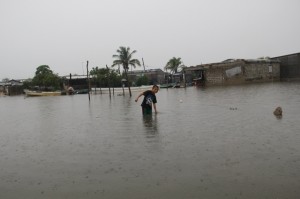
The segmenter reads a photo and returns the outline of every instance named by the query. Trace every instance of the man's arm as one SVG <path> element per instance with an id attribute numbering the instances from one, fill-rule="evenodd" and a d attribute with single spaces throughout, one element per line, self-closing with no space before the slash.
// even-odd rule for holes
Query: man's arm
<path id="1" fill-rule="evenodd" d="M 153 107 L 156 114 L 157 113 L 156 104 L 157 103 L 153 103 Z"/>
<path id="2" fill-rule="evenodd" d="M 135 102 L 137 102 L 139 98 L 140 97 L 145 93 L 143 92 L 139 94 L 135 100 Z"/>

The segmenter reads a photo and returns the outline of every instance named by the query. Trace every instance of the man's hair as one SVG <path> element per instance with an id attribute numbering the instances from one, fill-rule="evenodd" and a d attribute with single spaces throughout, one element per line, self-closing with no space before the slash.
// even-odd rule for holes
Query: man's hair
<path id="1" fill-rule="evenodd" d="M 160 88 L 156 85 L 153 85 L 152 89 L 156 88 L 158 89 Z"/>

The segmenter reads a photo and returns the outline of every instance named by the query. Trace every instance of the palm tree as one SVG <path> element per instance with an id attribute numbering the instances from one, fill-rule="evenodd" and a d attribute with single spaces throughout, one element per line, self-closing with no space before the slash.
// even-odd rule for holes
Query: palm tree
<path id="1" fill-rule="evenodd" d="M 177 73 L 179 69 L 183 67 L 184 66 L 183 63 L 184 62 L 182 62 L 180 57 L 176 58 L 177 57 L 174 57 L 168 61 L 165 67 L 165 70 L 170 70 L 172 74 L 172 80 L 173 78 L 173 74 Z"/>
<path id="2" fill-rule="evenodd" d="M 183 62 L 182 62 L 180 57 L 178 58 L 173 57 L 173 58 L 168 61 L 165 67 L 166 70 L 170 70 L 173 74 L 178 72 L 178 68 L 179 69 L 183 66 Z"/>
<path id="3" fill-rule="evenodd" d="M 117 51 L 118 54 L 113 55 L 112 57 L 115 58 L 115 59 L 112 66 L 121 65 L 123 66 L 124 71 L 126 80 L 127 80 L 130 97 L 132 96 L 131 93 L 130 84 L 127 73 L 129 69 L 129 66 L 133 66 L 135 69 L 136 65 L 141 66 L 140 61 L 137 59 L 132 59 L 132 55 L 138 51 L 134 50 L 131 53 L 129 47 L 126 48 L 126 47 L 121 46 Z"/>

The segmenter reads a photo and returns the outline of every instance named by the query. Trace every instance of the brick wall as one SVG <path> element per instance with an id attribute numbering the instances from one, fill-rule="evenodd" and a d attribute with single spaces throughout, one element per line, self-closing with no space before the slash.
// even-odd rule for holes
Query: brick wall
<path id="1" fill-rule="evenodd" d="M 206 79 L 206 85 L 221 85 L 236 84 L 240 84 L 252 82 L 262 82 L 275 81 L 280 80 L 280 66 L 279 62 L 261 61 L 259 60 L 257 61 L 238 60 L 233 62 L 227 63 L 220 63 L 205 65 L 204 66 L 206 73 L 205 81 Z"/>

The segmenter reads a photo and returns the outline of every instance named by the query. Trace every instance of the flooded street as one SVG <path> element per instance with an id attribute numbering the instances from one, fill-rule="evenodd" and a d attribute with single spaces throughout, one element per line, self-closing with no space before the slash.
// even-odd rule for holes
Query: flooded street
<path id="1" fill-rule="evenodd" d="M 239 86 L 215 87 L 202 89 L 193 87 L 176 89 L 161 89 L 157 95 L 157 107 L 159 114 L 143 118 L 140 105 L 142 98 L 136 104 L 134 100 L 138 93 L 133 93 L 133 97 L 123 96 L 93 95 L 89 103 L 87 95 L 24 98 L 24 96 L 8 97 L 0 97 L 1 122 L 0 147 L 1 166 L 0 171 L 0 198 L 18 199 L 62 198 L 143 199 L 165 199 L 234 198 L 295 199 L 300 197 L 300 83 L 283 82 Z M 281 119 L 274 117 L 273 112 L 278 105 L 282 107 L 283 115 Z"/>

